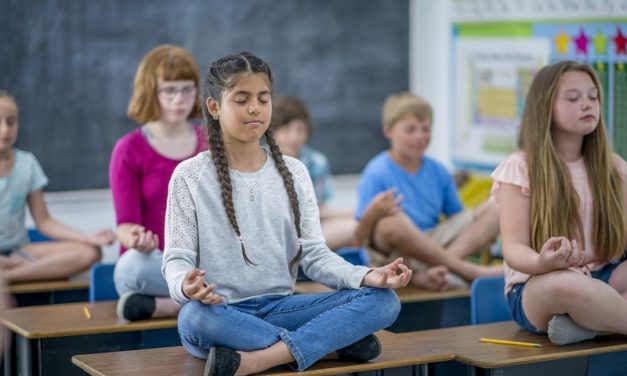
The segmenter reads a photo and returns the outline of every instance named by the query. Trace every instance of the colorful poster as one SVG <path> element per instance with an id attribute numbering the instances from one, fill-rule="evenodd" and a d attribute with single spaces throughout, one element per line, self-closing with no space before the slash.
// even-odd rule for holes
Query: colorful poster
<path id="1" fill-rule="evenodd" d="M 614 97 L 615 103 L 613 115 L 614 125 L 612 134 L 613 136 L 613 144 L 615 152 L 619 154 L 623 159 L 627 160 L 627 64 L 621 62 L 614 65 Z"/>
<path id="2" fill-rule="evenodd" d="M 476 165 L 490 166 L 497 164 L 506 156 L 515 150 L 517 130 L 519 125 L 526 95 L 533 76 L 538 69 L 547 64 L 549 56 L 549 43 L 543 39 L 508 39 L 486 38 L 476 39 L 459 39 L 456 45 L 456 90 L 454 120 L 456 129 L 454 143 L 455 159 Z"/>
<path id="3" fill-rule="evenodd" d="M 517 130 L 527 90 L 536 70 L 543 65 L 562 60 L 574 60 L 591 65 L 595 70 L 603 87 L 603 115 L 615 150 L 625 158 L 627 154 L 627 18 L 624 13 L 621 19 L 618 13 L 612 13 L 614 20 L 519 22 L 515 23 L 481 22 L 455 24 L 454 28 L 455 74 L 453 128 L 453 158 L 457 167 L 492 169 L 516 147 Z"/>

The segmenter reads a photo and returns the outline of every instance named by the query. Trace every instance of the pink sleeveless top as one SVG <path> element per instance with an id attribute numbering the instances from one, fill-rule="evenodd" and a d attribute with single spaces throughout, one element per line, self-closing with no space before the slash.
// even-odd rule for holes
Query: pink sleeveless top
<path id="1" fill-rule="evenodd" d="M 587 177 L 587 173 L 583 158 L 566 164 L 572 177 L 574 187 L 580 199 L 579 214 L 583 227 L 585 239 L 584 250 L 586 256 L 584 264 L 570 269 L 589 275 L 590 271 L 598 270 L 607 264 L 595 261 L 595 251 L 592 243 L 593 225 L 593 200 Z M 529 186 L 528 169 L 524 153 L 519 151 L 512 154 L 497 167 L 491 175 L 494 182 L 491 191 L 491 199 L 499 204 L 499 189 L 502 184 L 511 184 L 520 187 L 522 194 L 529 197 L 531 192 Z M 505 293 L 509 292 L 513 285 L 526 282 L 530 275 L 514 270 L 504 262 L 505 280 Z M 613 162 L 622 178 L 624 185 L 627 180 L 627 163 L 619 155 L 614 155 Z"/>

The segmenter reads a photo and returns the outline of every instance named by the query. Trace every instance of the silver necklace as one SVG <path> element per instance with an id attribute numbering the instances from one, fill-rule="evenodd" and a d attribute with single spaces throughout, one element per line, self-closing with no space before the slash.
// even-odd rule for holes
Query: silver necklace
<path id="1" fill-rule="evenodd" d="M 248 191 L 250 201 L 254 201 L 254 196 L 256 184 L 256 179 L 253 180 L 252 184 L 248 181 L 249 179 L 244 178 L 244 177 L 239 171 L 234 169 L 233 171 L 237 174 L 246 187 Z"/>
<path id="2" fill-rule="evenodd" d="M 234 168 L 232 170 L 238 175 L 240 180 L 242 180 L 248 191 L 249 199 L 250 201 L 254 201 L 255 191 L 256 186 L 257 184 L 257 180 L 256 178 L 252 179 L 246 179 L 241 172 Z M 264 150 L 263 154 L 262 159 L 266 154 Z M 261 167 L 262 169 L 263 167 L 263 162 Z"/>

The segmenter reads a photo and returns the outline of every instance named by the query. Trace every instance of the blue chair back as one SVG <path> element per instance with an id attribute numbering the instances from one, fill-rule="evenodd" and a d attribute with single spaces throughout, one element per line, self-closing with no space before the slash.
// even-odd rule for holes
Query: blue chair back
<path id="1" fill-rule="evenodd" d="M 368 256 L 366 250 L 362 248 L 356 248 L 346 247 L 340 249 L 336 251 L 336 253 L 350 263 L 356 265 L 361 265 L 368 266 Z M 300 266 L 298 270 L 297 282 L 307 282 L 311 281 L 303 272 Z"/>
<path id="2" fill-rule="evenodd" d="M 35 228 L 29 228 L 28 231 L 28 236 L 30 241 L 33 242 L 52 241 L 54 240 L 42 234 Z"/>
<path id="3" fill-rule="evenodd" d="M 368 266 L 368 256 L 366 250 L 362 248 L 354 248 L 347 247 L 339 249 L 335 252 L 347 261 L 355 265 L 359 265 Z"/>
<path id="4" fill-rule="evenodd" d="M 475 325 L 479 324 L 503 321 L 512 320 L 512 319 L 504 293 L 504 277 L 501 276 L 497 277 L 482 277 L 474 280 L 471 286 L 470 306 L 471 314 L 471 324 Z"/>
<path id="5" fill-rule="evenodd" d="M 113 279 L 113 275 L 115 264 L 111 263 L 96 263 L 91 267 L 90 274 L 89 301 L 93 303 L 93 302 L 109 300 L 117 300 L 119 297 L 115 288 Z"/>

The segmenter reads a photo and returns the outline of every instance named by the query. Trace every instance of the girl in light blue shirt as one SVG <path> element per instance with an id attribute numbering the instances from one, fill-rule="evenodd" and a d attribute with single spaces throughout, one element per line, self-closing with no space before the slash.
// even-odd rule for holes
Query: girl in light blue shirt
<path id="1" fill-rule="evenodd" d="M 65 226 L 50 215 L 44 200 L 43 187 L 49 182 L 34 154 L 13 147 L 18 133 L 18 111 L 16 102 L 8 93 L 0 91 L 0 264 L 5 280 L 9 283 L 21 281 L 64 278 L 85 270 L 101 258 L 100 246 L 112 243 L 115 237 L 111 230 L 102 230 L 92 234 L 83 233 Z M 42 234 L 60 241 L 51 241 L 30 243 L 25 225 L 25 211 L 27 205 L 37 228 Z"/>

